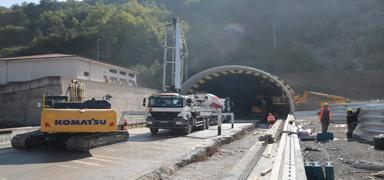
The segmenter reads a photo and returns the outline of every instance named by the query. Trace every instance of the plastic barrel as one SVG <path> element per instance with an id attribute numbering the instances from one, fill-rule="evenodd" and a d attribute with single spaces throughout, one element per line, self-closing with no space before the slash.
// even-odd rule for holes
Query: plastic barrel
<path id="1" fill-rule="evenodd" d="M 314 178 L 313 163 L 310 161 L 306 161 L 308 162 L 305 162 L 304 166 L 307 179 L 309 180 L 313 180 Z"/>
<path id="2" fill-rule="evenodd" d="M 314 180 L 325 180 L 324 174 L 322 168 L 322 167 L 318 161 L 314 161 L 316 162 L 313 162 L 313 168 L 314 174 L 313 172 L 314 178 Z"/>
<path id="3" fill-rule="evenodd" d="M 334 166 L 330 163 L 332 162 L 327 162 L 327 164 L 325 166 L 325 170 L 326 180 L 333 180 L 335 179 L 334 172 Z"/>

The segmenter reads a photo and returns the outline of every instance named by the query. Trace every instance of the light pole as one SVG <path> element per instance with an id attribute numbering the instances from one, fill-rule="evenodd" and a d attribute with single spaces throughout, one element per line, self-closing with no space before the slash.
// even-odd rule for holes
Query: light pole
<path id="1" fill-rule="evenodd" d="M 97 61 L 99 61 L 99 43 L 100 39 L 98 37 L 97 42 Z"/>
<path id="2" fill-rule="evenodd" d="M 276 32 L 275 25 L 275 21 L 274 19 L 273 26 L 273 39 L 274 51 L 276 48 Z"/>

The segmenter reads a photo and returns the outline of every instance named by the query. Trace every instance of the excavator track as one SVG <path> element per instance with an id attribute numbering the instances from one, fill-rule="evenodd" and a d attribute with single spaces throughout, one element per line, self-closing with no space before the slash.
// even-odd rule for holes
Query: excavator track
<path id="1" fill-rule="evenodd" d="M 17 149 L 24 150 L 36 147 L 42 144 L 44 139 L 44 134 L 42 133 L 38 130 L 30 132 L 16 135 L 12 138 L 11 143 L 12 147 Z"/>
<path id="2" fill-rule="evenodd" d="M 128 140 L 129 136 L 129 135 L 128 131 L 119 131 L 115 132 L 103 133 L 81 134 L 77 134 L 70 137 L 69 137 L 67 141 L 66 140 L 67 149 L 71 151 L 87 151 L 90 149 L 103 146 L 112 144 L 120 142 L 124 142 Z"/>

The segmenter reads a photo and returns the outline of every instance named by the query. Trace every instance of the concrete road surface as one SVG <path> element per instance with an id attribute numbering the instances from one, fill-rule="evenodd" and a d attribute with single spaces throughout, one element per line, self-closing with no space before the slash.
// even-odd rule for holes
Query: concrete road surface
<path id="1" fill-rule="evenodd" d="M 40 148 L 28 151 L 21 151 L 10 148 L 0 149 L 0 180 L 15 179 L 40 179 L 72 179 L 134 179 L 150 172 L 160 167 L 171 163 L 205 143 L 211 139 L 217 137 L 217 126 L 211 126 L 210 129 L 202 131 L 196 131 L 187 136 L 183 136 L 164 130 L 159 132 L 158 136 L 152 136 L 149 132 L 149 128 L 139 128 L 129 130 L 131 136 L 128 142 L 93 149 L 86 153 L 77 153 L 55 148 Z M 241 124 L 235 124 L 235 129 L 231 129 L 229 124 L 223 124 L 222 135 L 233 134 L 250 125 L 249 123 L 243 123 Z"/>

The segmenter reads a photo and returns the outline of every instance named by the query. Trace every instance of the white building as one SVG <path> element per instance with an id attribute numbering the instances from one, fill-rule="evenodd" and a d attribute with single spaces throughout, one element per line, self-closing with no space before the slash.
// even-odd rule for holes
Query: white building
<path id="1" fill-rule="evenodd" d="M 59 54 L 47 54 L 45 55 L 40 55 L 5 58 L 0 58 L 0 84 L 4 84 L 11 82 L 27 81 L 49 76 L 60 76 L 66 78 L 88 80 L 99 82 L 104 82 L 129 85 L 132 86 L 137 86 L 137 77 L 138 73 L 137 71 L 109 64 L 100 62 L 85 58 L 73 55 Z"/>

